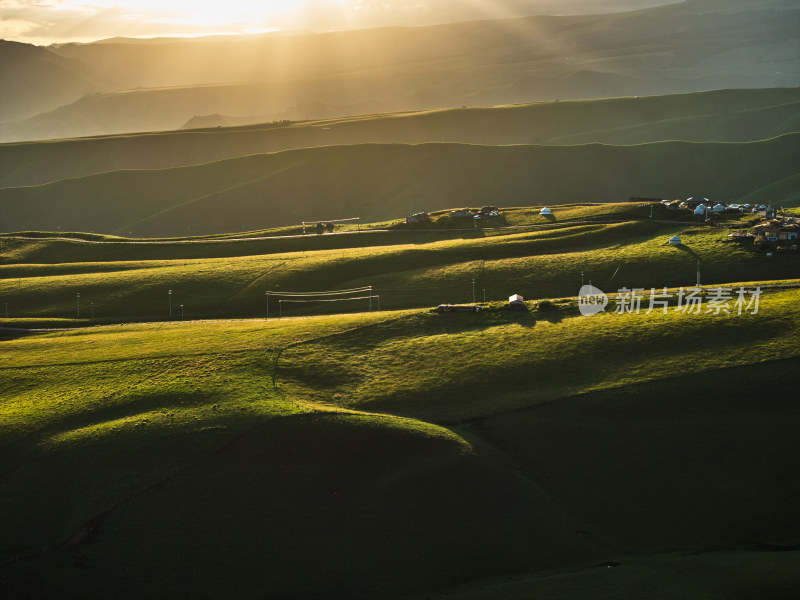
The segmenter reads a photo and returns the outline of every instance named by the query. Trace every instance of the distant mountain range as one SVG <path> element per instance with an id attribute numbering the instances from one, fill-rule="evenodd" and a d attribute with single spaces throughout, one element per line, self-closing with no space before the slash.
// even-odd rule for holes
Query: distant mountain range
<path id="1" fill-rule="evenodd" d="M 554 145 L 585 144 L 629 145 L 671 140 L 698 142 L 751 142 L 800 131 L 800 89 L 728 90 L 661 96 L 551 102 L 500 106 L 489 108 L 461 108 L 405 113 L 392 113 L 299 122 L 122 135 L 33 143 L 0 144 L 0 187 L 27 186 L 118 170 L 162 169 L 207 163 L 243 156 L 314 147 L 388 143 L 407 144 L 443 142 L 496 146 L 518 144 Z"/>
<path id="2" fill-rule="evenodd" d="M 800 8 L 791 0 L 689 0 L 685 2 L 630 12 L 593 15 L 544 16 L 417 27 L 194 40 L 167 39 L 150 41 L 112 40 L 91 44 L 68 44 L 46 49 L 6 42 L 0 45 L 0 73 L 15 85 L 5 86 L 0 115 L 1 142 L 176 129 L 189 123 L 210 126 L 255 121 L 312 119 L 357 114 L 567 99 L 662 94 L 725 88 L 753 88 L 795 86 L 800 82 L 800 52 L 796 33 L 800 28 Z"/>

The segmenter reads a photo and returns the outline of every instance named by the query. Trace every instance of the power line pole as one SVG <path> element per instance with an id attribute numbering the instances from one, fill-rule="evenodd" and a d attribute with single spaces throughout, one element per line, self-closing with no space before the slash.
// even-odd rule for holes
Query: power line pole
<path id="1" fill-rule="evenodd" d="M 270 295 L 268 290 L 265 295 L 266 297 L 266 318 L 268 321 L 269 317 L 269 297 Z"/>
<path id="2" fill-rule="evenodd" d="M 473 305 L 476 301 L 475 294 L 475 279 L 473 279 L 472 282 L 472 299 Z"/>
<path id="3" fill-rule="evenodd" d="M 696 287 L 700 289 L 701 284 L 700 265 L 700 261 L 698 258 L 697 263 L 697 282 Z"/>
<path id="4" fill-rule="evenodd" d="M 76 294 L 76 318 L 80 319 L 80 294 L 78 291 Z"/>
<path id="5" fill-rule="evenodd" d="M 172 316 L 172 290 L 170 289 L 168 290 L 169 304 L 169 313 L 170 319 Z"/>
<path id="6" fill-rule="evenodd" d="M 483 301 L 485 304 L 486 300 L 486 293 L 485 288 L 481 291 L 483 291 Z"/>
<path id="7" fill-rule="evenodd" d="M 93 302 L 90 302 L 91 315 L 91 319 L 93 322 L 94 318 L 94 313 Z"/>
<path id="8" fill-rule="evenodd" d="M 180 305 L 181 313 L 181 319 L 183 322 L 184 318 L 184 305 L 182 304 Z"/>

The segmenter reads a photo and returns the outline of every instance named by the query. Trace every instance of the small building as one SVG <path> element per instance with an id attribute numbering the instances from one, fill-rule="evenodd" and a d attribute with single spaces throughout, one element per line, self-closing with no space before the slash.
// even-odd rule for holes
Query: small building
<path id="1" fill-rule="evenodd" d="M 524 300 L 522 296 L 518 294 L 514 294 L 509 296 L 508 303 L 509 308 L 514 309 L 524 309 Z"/>
<path id="2" fill-rule="evenodd" d="M 796 240 L 800 239 L 800 225 L 794 223 L 790 223 L 792 224 L 785 225 L 780 228 L 778 232 L 778 237 L 779 241 L 785 240 L 787 241 Z"/>
<path id="3" fill-rule="evenodd" d="M 449 213 L 452 218 L 468 218 L 473 216 L 473 212 L 470 209 L 464 208 L 460 209 L 454 210 Z"/>
<path id="4" fill-rule="evenodd" d="M 549 216 L 547 215 L 552 215 L 552 214 L 551 210 L 547 207 L 543 207 L 540 211 L 539 215 Z"/>
<path id="5" fill-rule="evenodd" d="M 709 204 L 709 200 L 704 197 L 700 197 L 694 196 L 686 199 L 685 202 L 686 206 L 690 209 L 694 210 L 698 206 L 702 204 L 705 205 Z"/>
<path id="6" fill-rule="evenodd" d="M 707 209 L 707 207 L 703 204 L 701 204 L 694 208 L 693 213 L 696 215 L 704 215 Z"/>
<path id="7" fill-rule="evenodd" d="M 430 215 L 426 212 L 419 212 L 406 217 L 406 224 L 413 224 L 431 221 Z"/>
<path id="8" fill-rule="evenodd" d="M 489 217 L 495 217 L 500 215 L 500 209 L 495 206 L 485 206 L 480 209 L 479 214 L 482 218 Z"/>
<path id="9" fill-rule="evenodd" d="M 800 226 L 794 218 L 788 217 L 761 220 L 750 231 L 751 236 L 763 236 L 767 242 L 791 241 L 800 239 Z"/>
<path id="10" fill-rule="evenodd" d="M 721 213 L 725 212 L 725 207 L 722 203 L 718 203 L 710 210 L 716 213 Z"/>
<path id="11" fill-rule="evenodd" d="M 676 235 L 670 238 L 668 243 L 671 245 L 681 245 L 682 241 L 680 237 Z"/>

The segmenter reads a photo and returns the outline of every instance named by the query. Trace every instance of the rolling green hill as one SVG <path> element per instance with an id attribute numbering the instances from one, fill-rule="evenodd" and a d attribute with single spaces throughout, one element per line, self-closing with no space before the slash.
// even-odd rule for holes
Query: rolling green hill
<path id="1" fill-rule="evenodd" d="M 592 201 L 616 202 L 631 196 L 676 198 L 697 194 L 729 202 L 745 197 L 774 205 L 795 206 L 798 202 L 796 187 L 775 185 L 796 176 L 800 134 L 789 134 L 770 140 L 746 143 L 702 143 L 666 142 L 629 146 L 482 146 L 455 144 L 394 145 L 382 144 L 312 148 L 238 158 L 202 165 L 170 169 L 110 172 L 43 185 L 0 189 L 0 206 L 6 231 L 39 230 L 91 231 L 126 235 L 155 237 L 208 234 L 295 224 L 299 222 L 359 216 L 368 222 L 400 217 L 418 211 L 456 206 L 558 204 Z"/>
<path id="2" fill-rule="evenodd" d="M 796 478 L 787 477 L 797 453 L 798 416 L 787 373 L 798 371 L 797 290 L 767 293 L 759 315 L 616 315 L 551 319 L 542 314 L 504 313 L 443 317 L 419 311 L 264 321 L 174 323 L 105 327 L 7 338 L 2 343 L 3 482 L 0 499 L 4 511 L 16 517 L 3 521 L 1 583 L 15 596 L 142 597 L 251 597 L 266 589 L 281 598 L 398 598 L 458 590 L 470 597 L 550 589 L 559 598 L 596 598 L 598 589 L 612 597 L 638 592 L 654 582 L 670 580 L 687 596 L 727 589 L 721 573 L 749 574 L 735 586 L 742 597 L 769 589 L 777 599 L 797 585 L 794 544 L 797 538 Z M 649 597 L 674 598 L 668 586 Z"/>
<path id="3" fill-rule="evenodd" d="M 412 113 L 366 115 L 288 124 L 272 124 L 56 141 L 0 145 L 0 161 L 4 166 L 0 178 L 0 187 L 31 185 L 122 169 L 149 169 L 191 165 L 247 155 L 309 147 L 379 143 L 411 143 L 448 142 L 487 145 L 532 144 L 555 145 L 596 143 L 626 145 L 671 140 L 706 142 L 748 142 L 799 131 L 800 88 L 750 90 L 722 90 L 690 94 L 597 100 L 550 102 L 480 108 L 460 108 Z"/>
<path id="4" fill-rule="evenodd" d="M 0 325 L 0 510 L 15 517 L 0 521 L 0 584 L 9 597 L 252 598 L 268 592 L 278 598 L 545 597 L 558 598 L 680 597 L 743 598 L 765 592 L 788 600 L 798 584 L 796 565 L 800 523 L 794 499 L 800 491 L 794 473 L 800 437 L 795 375 L 800 368 L 798 254 L 766 255 L 726 241 L 728 229 L 684 222 L 688 216 L 649 204 L 625 203 L 554 206 L 552 217 L 541 216 L 536 207 L 511 208 L 479 228 L 463 228 L 445 212 L 423 229 L 344 226 L 340 233 L 301 236 L 291 229 L 202 238 L 139 240 L 92 234 L 0 236 Z M 698 260 L 706 296 L 701 311 L 661 310 L 622 311 L 614 289 L 694 286 Z M 379 296 L 369 313 L 365 301 L 280 310 L 273 296 L 268 320 L 265 290 L 304 291 L 368 285 Z M 716 286 L 762 290 L 757 309 L 707 310 Z M 613 302 L 603 314 L 580 317 L 573 298 L 584 280 L 607 291 Z M 469 302 L 473 287 L 489 300 L 478 314 L 435 314 L 429 308 L 441 302 Z M 503 310 L 501 301 L 517 291 L 529 300 L 524 311 Z M 666 243 L 676 233 L 684 242 L 677 247 Z"/>
<path id="5" fill-rule="evenodd" d="M 304 291 L 351 288 L 372 285 L 383 309 L 406 309 L 471 300 L 473 279 L 478 299 L 501 300 L 517 292 L 530 299 L 574 296 L 583 278 L 608 291 L 626 287 L 652 288 L 690 286 L 696 282 L 697 260 L 701 262 L 702 282 L 707 285 L 767 279 L 782 280 L 797 278 L 798 257 L 790 254 L 769 257 L 750 248 L 726 242 L 728 230 L 660 220 L 672 214 L 662 207 L 653 213 L 659 222 L 649 221 L 649 207 L 627 204 L 554 207 L 550 221 L 534 208 L 507 209 L 502 216 L 508 227 L 492 228 L 490 223 L 478 229 L 444 228 L 355 231 L 326 235 L 159 241 L 113 240 L 98 242 L 64 239 L 0 237 L 0 293 L 12 319 L 68 319 L 76 316 L 76 293 L 81 295 L 83 325 L 88 323 L 90 304 L 98 322 L 155 321 L 168 318 L 168 290 L 173 290 L 173 318 L 182 304 L 187 318 L 251 318 L 266 315 L 265 291 Z M 361 301 L 328 306 L 313 305 L 306 311 L 287 306 L 285 314 L 313 314 L 330 310 L 365 310 L 368 302 Z M 679 234 L 685 245 L 676 248 L 665 243 L 672 235 Z M 277 315 L 278 303 L 273 297 L 270 310 Z M 620 222 L 591 222 L 611 218 Z"/>

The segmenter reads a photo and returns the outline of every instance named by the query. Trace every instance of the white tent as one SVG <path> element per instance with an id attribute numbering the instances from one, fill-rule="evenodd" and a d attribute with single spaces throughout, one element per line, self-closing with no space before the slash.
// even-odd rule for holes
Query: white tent
<path id="1" fill-rule="evenodd" d="M 693 211 L 695 215 L 703 215 L 707 209 L 705 205 L 703 204 L 699 204 L 696 209 Z"/>
<path id="2" fill-rule="evenodd" d="M 545 207 L 540 210 L 540 215 L 551 215 L 552 213 L 548 207 Z"/>
<path id="3" fill-rule="evenodd" d="M 678 235 L 671 237 L 669 240 L 669 244 L 672 245 L 681 245 L 682 243 L 681 239 Z"/>
<path id="4" fill-rule="evenodd" d="M 718 213 L 726 211 L 724 205 L 717 203 L 719 204 L 714 205 L 712 209 L 711 208 L 712 211 Z"/>

